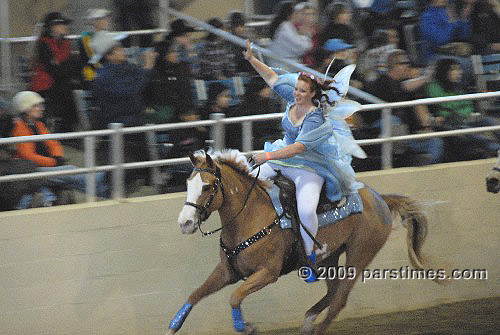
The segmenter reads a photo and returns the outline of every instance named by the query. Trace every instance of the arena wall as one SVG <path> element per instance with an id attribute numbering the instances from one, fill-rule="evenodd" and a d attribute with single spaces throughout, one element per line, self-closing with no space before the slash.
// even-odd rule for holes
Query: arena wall
<path id="1" fill-rule="evenodd" d="M 0 213 L 0 334 L 18 335 L 56 334 L 163 334 L 170 319 L 182 305 L 191 291 L 201 284 L 218 261 L 218 237 L 203 238 L 200 234 L 182 236 L 176 224 L 176 218 L 186 195 L 181 193 L 126 200 L 122 202 L 107 201 L 98 203 Z M 355 317 L 388 312 L 409 310 L 445 303 L 500 295 L 498 275 L 499 196 L 485 192 L 485 177 L 495 160 L 485 160 L 410 169 L 399 169 L 359 174 L 359 178 L 380 192 L 405 194 L 433 205 L 427 209 L 430 219 L 428 240 L 423 250 L 448 269 L 488 269 L 488 280 L 459 280 L 444 286 L 426 280 L 370 280 L 365 283 L 358 282 L 340 318 Z M 324 283 L 306 285 L 293 273 L 246 299 L 242 307 L 246 319 L 253 322 L 261 329 L 272 329 L 300 325 L 305 311 L 324 294 Z M 179 334 L 232 334 L 228 299 L 234 285 L 202 301 L 193 311 Z M 405 240 L 406 230 L 397 224 L 388 242 L 371 265 L 371 269 L 397 269 L 409 265 Z M 207 225 L 217 227 L 217 218 L 214 214 Z"/>

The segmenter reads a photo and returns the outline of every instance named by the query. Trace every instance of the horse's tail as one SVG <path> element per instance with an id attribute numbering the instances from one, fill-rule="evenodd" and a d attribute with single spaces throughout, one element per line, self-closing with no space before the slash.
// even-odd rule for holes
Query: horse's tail
<path id="1" fill-rule="evenodd" d="M 387 204 L 394 218 L 397 216 L 401 217 L 403 225 L 407 228 L 407 242 L 409 259 L 413 266 L 418 269 L 426 269 L 425 262 L 421 250 L 428 232 L 427 225 L 428 221 L 426 216 L 416 201 L 401 195 L 390 194 L 388 195 L 382 195 L 382 197 Z"/>

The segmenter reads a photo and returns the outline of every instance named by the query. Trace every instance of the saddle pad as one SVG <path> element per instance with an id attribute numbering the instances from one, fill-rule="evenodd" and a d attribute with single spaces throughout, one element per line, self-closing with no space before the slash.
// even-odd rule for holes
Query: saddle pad
<path id="1" fill-rule="evenodd" d="M 354 213 L 361 213 L 363 210 L 363 204 L 360 196 L 357 192 L 356 194 L 350 194 L 347 198 L 346 202 L 342 207 L 338 207 L 318 215 L 318 221 L 319 227 L 325 226 L 339 221 Z M 273 185 L 268 191 L 277 215 L 280 216 L 283 212 L 283 207 L 280 201 L 279 196 L 280 189 L 275 185 Z M 288 229 L 292 228 L 292 224 L 291 219 L 283 215 L 280 220 L 280 227 L 283 229 Z"/>

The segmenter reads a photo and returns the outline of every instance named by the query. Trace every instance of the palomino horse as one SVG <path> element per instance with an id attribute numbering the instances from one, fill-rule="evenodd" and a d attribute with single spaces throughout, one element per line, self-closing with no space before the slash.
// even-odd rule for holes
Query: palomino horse
<path id="1" fill-rule="evenodd" d="M 500 149 L 498 152 L 498 159 L 495 166 L 493 167 L 491 171 L 488 175 L 486 179 L 487 191 L 493 193 L 498 193 L 500 190 Z"/>
<path id="2" fill-rule="evenodd" d="M 277 221 L 277 215 L 265 188 L 269 186 L 268 182 L 256 179 L 250 172 L 250 168 L 244 155 L 235 150 L 215 154 L 213 160 L 208 154 L 198 153 L 190 158 L 195 169 L 187 181 L 187 200 L 177 220 L 183 234 L 193 234 L 213 211 L 218 211 L 222 223 L 220 261 L 204 283 L 190 295 L 187 301 L 170 323 L 168 334 L 176 333 L 193 307 L 203 298 L 245 277 L 246 279 L 231 295 L 229 303 L 232 309 L 233 325 L 236 331 L 246 334 L 255 334 L 256 330 L 251 324 L 244 322 L 240 306 L 245 297 L 278 280 L 285 262 L 292 253 L 295 237 L 291 229 L 281 229 L 274 225 Z M 407 242 L 410 261 L 415 268 L 424 269 L 421 253 L 421 249 L 427 233 L 427 219 L 415 203 L 407 197 L 398 195 L 380 195 L 370 188 L 364 188 L 359 191 L 364 207 L 363 213 L 351 215 L 337 223 L 328 225 L 318 230 L 317 239 L 327 245 L 327 251 L 319 259 L 319 266 L 337 267 L 340 254 L 346 253 L 346 268 L 352 267 L 358 275 L 366 268 L 386 241 L 391 231 L 393 215 L 398 215 L 407 222 Z M 306 312 L 302 330 L 303 334 L 323 334 L 346 303 L 348 295 L 356 280 L 326 280 L 327 294 Z M 328 314 L 317 326 L 313 324 L 319 314 L 328 307 Z M 231 258 L 227 254 L 228 249 L 233 250 Z"/>

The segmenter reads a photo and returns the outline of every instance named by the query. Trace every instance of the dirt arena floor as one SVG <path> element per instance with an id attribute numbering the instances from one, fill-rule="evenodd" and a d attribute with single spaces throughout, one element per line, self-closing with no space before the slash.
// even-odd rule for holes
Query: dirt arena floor
<path id="1" fill-rule="evenodd" d="M 435 307 L 406 312 L 401 312 L 377 315 L 363 318 L 346 319 L 333 323 L 329 330 L 328 335 L 436 335 L 493 335 L 500 334 L 500 298 L 490 298 L 486 299 L 472 300 L 456 303 L 440 305 Z M 284 329 L 257 333 L 263 335 L 283 335 L 300 334 L 300 329 Z"/>

